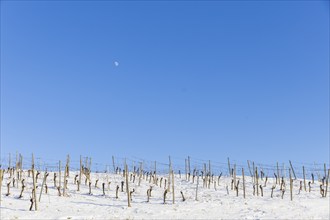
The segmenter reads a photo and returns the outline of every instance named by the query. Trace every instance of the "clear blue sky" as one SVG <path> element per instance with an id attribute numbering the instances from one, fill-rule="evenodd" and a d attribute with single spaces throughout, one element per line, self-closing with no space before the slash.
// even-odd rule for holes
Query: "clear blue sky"
<path id="1" fill-rule="evenodd" d="M 50 2 L 30 1 L 1 1 L 1 157 L 17 151 L 27 156 L 33 152 L 40 157 L 58 159 L 69 153 L 77 159 L 80 154 L 92 156 L 95 161 L 110 161 L 112 155 L 137 157 L 167 162 L 168 154 L 182 159 L 187 156 L 225 162 L 227 157 L 240 161 L 251 160 L 268 163 L 293 161 L 329 163 L 329 1 L 251 1 L 247 2 L 211 1 L 165 1 L 157 2 L 141 1 L 137 2 L 103 1 L 54 1 Z"/>

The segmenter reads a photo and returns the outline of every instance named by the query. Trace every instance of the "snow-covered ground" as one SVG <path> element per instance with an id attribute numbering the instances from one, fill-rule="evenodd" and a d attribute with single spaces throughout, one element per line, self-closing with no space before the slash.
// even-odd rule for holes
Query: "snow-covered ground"
<path id="1" fill-rule="evenodd" d="M 89 187 L 85 183 L 85 179 L 83 175 L 79 193 L 74 182 L 74 176 L 80 172 L 71 171 L 68 180 L 67 196 L 58 196 L 58 191 L 54 187 L 53 179 L 54 175 L 51 171 L 47 179 L 48 194 L 43 193 L 37 211 L 29 211 L 32 188 L 32 179 L 25 170 L 22 176 L 25 180 L 25 187 L 22 198 L 18 198 L 21 190 L 21 181 L 17 187 L 12 187 L 12 178 L 9 178 L 9 174 L 5 172 L 1 194 L 1 219 L 329 219 L 329 191 L 326 198 L 320 195 L 320 182 L 316 181 L 311 186 L 311 192 L 303 190 L 299 193 L 300 180 L 294 180 L 293 195 L 293 201 L 290 200 L 290 191 L 288 178 L 286 182 L 286 189 L 283 200 L 279 184 L 275 188 L 271 199 L 271 189 L 276 179 L 269 178 L 262 196 L 253 195 L 253 182 L 251 177 L 246 177 L 246 199 L 243 198 L 242 176 L 236 177 L 239 182 L 238 197 L 235 190 L 231 190 L 231 177 L 221 177 L 218 183 L 218 177 L 214 177 L 215 184 L 211 182 L 210 187 L 203 187 L 203 181 L 199 177 L 198 200 L 195 200 L 197 181 L 187 181 L 184 175 L 175 175 L 175 203 L 172 205 L 172 185 L 166 199 L 166 204 L 163 203 L 164 185 L 164 178 L 161 187 L 159 181 L 157 185 L 144 178 L 138 187 L 138 175 L 134 181 L 129 181 L 130 192 L 134 187 L 135 191 L 132 195 L 131 207 L 127 207 L 127 195 L 125 191 L 121 193 L 121 182 L 125 178 L 119 174 L 92 173 L 91 196 L 89 192 Z M 38 178 L 37 198 L 38 200 L 44 173 L 42 172 Z M 147 190 L 152 186 L 153 188 L 149 202 L 147 202 Z M 7 190 L 7 184 L 11 180 L 10 195 L 6 196 Z M 118 199 L 115 198 L 117 185 L 119 185 Z M 102 185 L 104 181 L 106 190 L 103 196 Z M 168 179 L 168 175 L 157 175 L 160 181 L 161 176 Z M 182 202 L 181 190 L 186 199 Z M 99 179 L 97 189 L 94 182 Z M 258 183 L 264 186 L 264 179 Z M 109 190 L 107 182 L 111 182 Z M 64 179 L 62 172 L 61 182 Z"/>

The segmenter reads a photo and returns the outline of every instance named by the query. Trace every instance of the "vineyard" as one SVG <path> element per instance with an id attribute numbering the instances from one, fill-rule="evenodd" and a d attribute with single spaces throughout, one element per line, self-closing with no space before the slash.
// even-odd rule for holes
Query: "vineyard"
<path id="1" fill-rule="evenodd" d="M 17 154 L 15 158 L 9 155 L 1 159 L 1 170 L 0 174 L 1 186 L 1 219 L 293 219 L 328 219 L 329 213 L 329 178 L 330 172 L 329 165 L 320 163 L 309 164 L 290 161 L 286 163 L 264 164 L 248 160 L 244 162 L 231 161 L 228 157 L 226 162 L 220 162 L 191 158 L 173 158 L 169 156 L 167 162 L 154 161 L 137 158 L 126 158 L 110 156 L 109 163 L 103 164 L 95 162 L 89 157 L 81 157 L 76 160 L 67 155 L 64 160 L 43 160 L 33 155 L 28 157 Z"/>

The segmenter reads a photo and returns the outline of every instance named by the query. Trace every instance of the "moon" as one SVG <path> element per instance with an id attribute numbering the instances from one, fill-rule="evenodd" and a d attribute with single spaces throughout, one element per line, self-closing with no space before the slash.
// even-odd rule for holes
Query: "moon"
<path id="1" fill-rule="evenodd" d="M 114 64 L 116 67 L 119 66 L 119 62 L 118 61 L 114 61 Z"/>

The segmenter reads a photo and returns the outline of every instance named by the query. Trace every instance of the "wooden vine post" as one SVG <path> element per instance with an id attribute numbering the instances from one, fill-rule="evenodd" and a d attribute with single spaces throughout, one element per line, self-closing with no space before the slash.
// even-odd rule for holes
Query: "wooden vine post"
<path id="1" fill-rule="evenodd" d="M 253 170 L 253 179 L 252 177 L 253 180 L 254 185 L 255 183 L 255 165 L 253 160 L 252 164 Z"/>
<path id="2" fill-rule="evenodd" d="M 130 195 L 130 194 L 128 182 L 128 167 L 125 161 L 125 170 L 126 184 L 126 190 L 128 202 L 128 207 L 131 207 L 130 200 L 131 202 Z"/>
<path id="3" fill-rule="evenodd" d="M 291 173 L 291 169 L 289 167 L 289 171 L 290 185 L 290 198 L 292 202 L 293 198 L 293 191 L 292 193 L 293 189 L 293 181 Z"/>
<path id="4" fill-rule="evenodd" d="M 188 156 L 188 173 L 191 174 L 190 163 L 190 156 Z"/>
<path id="5" fill-rule="evenodd" d="M 206 170 L 206 164 L 204 163 L 203 165 L 204 169 L 203 170 L 204 178 L 203 183 L 203 187 L 207 187 L 207 178 L 208 176 Z M 202 176 L 203 178 L 203 175 Z"/>
<path id="6" fill-rule="evenodd" d="M 127 162 L 126 164 L 126 159 L 125 157 L 124 162 L 123 175 L 124 181 L 126 177 L 126 170 L 127 172 L 126 167 Z M 122 182 L 124 182 L 123 180 Z M 122 190 L 123 192 L 123 189 Z"/>
<path id="7" fill-rule="evenodd" d="M 142 175 L 143 174 L 142 167 L 142 162 L 138 162 L 140 163 L 139 174 L 139 179 L 138 186 L 140 186 Z"/>
<path id="8" fill-rule="evenodd" d="M 244 168 L 242 168 L 242 172 L 243 184 L 243 196 L 245 200 L 245 179 L 244 172 Z"/>
<path id="9" fill-rule="evenodd" d="M 170 191 L 170 185 L 171 181 L 170 183 L 171 177 L 171 171 L 172 169 L 171 158 L 169 155 L 169 172 L 168 179 L 168 183 L 167 187 L 168 185 L 167 189 L 169 193 Z"/>
<path id="10" fill-rule="evenodd" d="M 41 197 L 44 185 L 45 185 L 46 180 L 47 176 L 46 177 L 47 173 L 47 168 L 44 174 L 43 181 L 41 187 L 39 198 L 39 203 L 41 201 Z"/>
<path id="11" fill-rule="evenodd" d="M 156 165 L 156 161 L 154 161 L 154 184 L 155 184 L 157 180 L 157 175 L 156 177 L 157 173 L 157 171 L 156 167 L 157 169 Z"/>
<path id="12" fill-rule="evenodd" d="M 330 169 L 328 169 L 328 172 L 326 180 L 326 186 L 325 193 L 325 197 L 327 197 L 328 188 L 329 180 L 330 173 Z"/>
<path id="13" fill-rule="evenodd" d="M 295 178 L 295 181 L 297 179 L 291 162 L 289 159 L 290 166 L 292 170 L 292 172 Z"/>
<path id="14" fill-rule="evenodd" d="M 305 193 L 307 191 L 306 188 L 306 183 L 305 170 L 304 165 L 303 167 L 303 173 L 304 183 L 304 187 Z"/>
<path id="15" fill-rule="evenodd" d="M 68 171 L 68 164 L 67 162 L 65 168 L 64 172 L 64 176 L 63 189 L 63 196 L 66 196 L 66 190 L 67 184 L 66 186 Z"/>
<path id="16" fill-rule="evenodd" d="M 18 189 L 18 183 L 20 179 L 21 164 L 20 162 L 21 160 L 21 154 L 19 154 L 18 157 L 17 165 L 15 166 L 17 166 L 16 169 L 16 173 L 17 177 L 16 186 Z"/>
<path id="17" fill-rule="evenodd" d="M 233 172 L 234 178 L 233 176 L 234 180 L 234 186 L 236 186 L 236 164 L 234 164 L 234 174 Z"/>
<path id="18" fill-rule="evenodd" d="M 16 150 L 16 163 L 15 168 L 17 180 L 16 182 L 16 186 L 18 189 L 18 184 L 19 180 L 18 182 L 19 172 L 19 162 L 18 153 Z"/>
<path id="19" fill-rule="evenodd" d="M 61 161 L 59 161 L 59 193 L 61 189 Z"/>
<path id="20" fill-rule="evenodd" d="M 80 154 L 80 166 L 79 173 L 79 177 L 78 190 L 81 183 L 82 171 L 82 157 Z"/>
<path id="21" fill-rule="evenodd" d="M 8 167 L 10 170 L 11 166 L 11 153 L 9 153 L 9 165 Z"/>
<path id="22" fill-rule="evenodd" d="M 35 169 L 34 158 L 34 154 L 32 154 L 32 170 L 33 186 L 33 195 L 34 199 L 33 197 L 35 207 L 35 211 L 37 211 L 37 206 L 36 191 L 36 179 L 35 172 L 34 167 Z"/>
<path id="23" fill-rule="evenodd" d="M 229 157 L 227 158 L 228 162 L 228 168 L 229 174 L 231 177 L 231 173 L 230 162 Z"/>
<path id="24" fill-rule="evenodd" d="M 112 161 L 114 173 L 116 172 L 115 169 L 115 163 L 114 156 L 112 156 Z"/>
<path id="25" fill-rule="evenodd" d="M 197 180 L 196 191 L 195 200 L 198 201 L 197 195 L 198 193 L 199 177 L 199 171 L 197 171 Z"/>
<path id="26" fill-rule="evenodd" d="M 67 177 L 71 176 L 70 175 L 70 155 L 67 155 Z"/>
<path id="27" fill-rule="evenodd" d="M 23 157 L 20 153 L 20 173 L 19 180 L 22 180 L 23 164 Z"/>
<path id="28" fill-rule="evenodd" d="M 247 160 L 249 172 L 251 177 L 253 176 L 252 172 L 251 171 L 250 164 L 249 160 Z"/>
<path id="29" fill-rule="evenodd" d="M 255 180 L 256 186 L 257 197 L 258 195 L 259 197 L 259 192 L 258 187 L 259 189 L 258 182 L 258 170 L 256 166 L 255 168 L 255 176 L 256 182 Z"/>
<path id="30" fill-rule="evenodd" d="M 277 179 L 277 184 L 280 184 L 280 179 L 279 170 L 279 166 L 277 161 L 277 177 L 276 181 Z"/>
<path id="31" fill-rule="evenodd" d="M 63 190 L 63 196 L 66 196 L 66 181 L 67 177 L 68 163 L 68 159 L 64 170 L 64 175 Z"/>
<path id="32" fill-rule="evenodd" d="M 174 172 L 172 169 L 172 190 L 173 200 L 173 204 L 175 204 L 175 197 L 174 184 Z"/>
<path id="33" fill-rule="evenodd" d="M 188 180 L 188 176 L 187 167 L 187 159 L 185 159 L 185 170 L 186 182 Z"/>
<path id="34" fill-rule="evenodd" d="M 88 162 L 88 157 L 85 157 L 85 168 L 88 168 L 88 164 L 87 166 Z"/>

